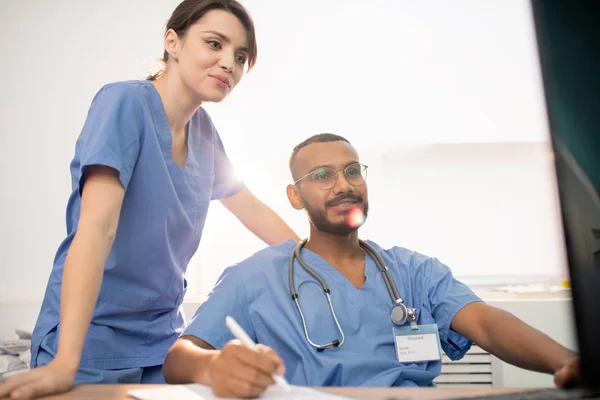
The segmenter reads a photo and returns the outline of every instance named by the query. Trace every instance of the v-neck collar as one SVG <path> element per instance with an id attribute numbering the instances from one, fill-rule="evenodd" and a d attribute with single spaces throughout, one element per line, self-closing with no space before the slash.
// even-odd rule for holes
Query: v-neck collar
<path id="1" fill-rule="evenodd" d="M 365 281 L 361 287 L 357 288 L 336 268 L 319 255 L 311 250 L 302 247 L 300 254 L 305 263 L 312 269 L 316 270 L 320 274 L 324 272 L 326 275 L 339 282 L 350 287 L 359 292 L 364 290 L 370 283 L 375 281 L 376 272 L 378 271 L 374 259 L 365 252 L 364 256 L 365 258 L 365 267 L 364 269 Z M 297 267 L 302 268 L 302 267 L 298 262 Z"/>
<path id="2" fill-rule="evenodd" d="M 187 124 L 187 143 L 188 153 L 183 168 L 178 165 L 173 158 L 172 150 L 173 142 L 172 132 L 171 132 L 163 103 L 159 93 L 151 81 L 144 81 L 147 87 L 150 98 L 150 102 L 157 130 L 157 135 L 160 142 L 164 158 L 172 168 L 184 172 L 189 169 L 192 163 L 193 153 L 193 144 L 194 138 L 192 126 L 195 122 L 197 110 Z"/>

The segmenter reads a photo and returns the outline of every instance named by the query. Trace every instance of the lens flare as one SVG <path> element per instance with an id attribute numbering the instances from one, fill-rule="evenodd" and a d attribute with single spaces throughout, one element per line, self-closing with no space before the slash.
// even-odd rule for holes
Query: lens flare
<path id="1" fill-rule="evenodd" d="M 360 207 L 356 207 L 350 211 L 348 215 L 347 221 L 348 225 L 352 228 L 357 228 L 361 226 L 365 221 L 364 213 Z"/>

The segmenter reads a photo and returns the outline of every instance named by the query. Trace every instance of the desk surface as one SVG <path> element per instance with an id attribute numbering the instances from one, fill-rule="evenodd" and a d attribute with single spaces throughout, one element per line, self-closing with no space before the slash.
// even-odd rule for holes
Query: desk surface
<path id="1" fill-rule="evenodd" d="M 399 400 L 422 399 L 427 400 L 446 399 L 475 396 L 483 396 L 493 394 L 516 392 L 522 391 L 525 389 L 513 388 L 487 388 L 483 387 L 447 388 L 347 388 L 323 388 L 322 390 L 358 399 L 381 400 Z M 130 389 L 158 387 L 161 385 L 82 385 L 77 387 L 71 392 L 58 396 L 46 397 L 45 400 L 110 400 L 133 399 L 127 394 Z"/>

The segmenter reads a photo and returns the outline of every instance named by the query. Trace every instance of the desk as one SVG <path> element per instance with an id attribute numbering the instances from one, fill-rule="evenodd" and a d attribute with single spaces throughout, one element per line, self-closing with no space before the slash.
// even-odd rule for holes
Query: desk
<path id="1" fill-rule="evenodd" d="M 351 388 L 323 388 L 322 390 L 359 399 L 370 400 L 385 400 L 389 399 L 406 400 L 412 399 L 435 400 L 447 399 L 470 396 L 480 396 L 523 391 L 525 389 L 513 388 L 480 388 L 474 387 L 452 388 Z M 77 387 L 72 391 L 62 395 L 43 398 L 47 400 L 132 400 L 127 394 L 129 390 L 139 388 L 147 388 L 158 387 L 161 385 L 82 385 Z"/>

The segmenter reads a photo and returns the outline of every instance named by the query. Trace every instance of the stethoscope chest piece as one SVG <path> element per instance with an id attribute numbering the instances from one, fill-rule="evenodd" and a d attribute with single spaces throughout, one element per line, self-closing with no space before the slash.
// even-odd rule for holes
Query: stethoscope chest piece
<path id="1" fill-rule="evenodd" d="M 392 308 L 390 317 L 393 323 L 399 326 L 403 325 L 407 322 L 411 322 L 416 321 L 416 310 L 412 308 L 408 307 L 402 303 L 395 303 Z"/>

